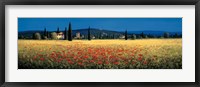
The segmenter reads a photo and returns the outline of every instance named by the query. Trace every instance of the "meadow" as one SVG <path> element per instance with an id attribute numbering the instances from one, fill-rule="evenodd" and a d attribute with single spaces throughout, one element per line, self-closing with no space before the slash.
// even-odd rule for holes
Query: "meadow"
<path id="1" fill-rule="evenodd" d="M 147 39 L 125 40 L 120 40 L 114 39 L 116 40 L 90 40 L 92 41 L 84 40 L 75 40 L 71 41 L 63 40 L 18 40 L 18 68 L 21 69 L 182 69 L 182 39 Z"/>

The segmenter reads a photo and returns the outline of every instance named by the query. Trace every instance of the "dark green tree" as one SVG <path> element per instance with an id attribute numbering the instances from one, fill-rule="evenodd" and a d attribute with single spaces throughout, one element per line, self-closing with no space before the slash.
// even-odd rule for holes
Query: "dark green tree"
<path id="1" fill-rule="evenodd" d="M 174 36 L 174 38 L 178 38 L 178 33 L 175 33 Z"/>
<path id="2" fill-rule="evenodd" d="M 44 30 L 44 34 L 42 35 L 42 39 L 47 39 L 47 31 L 45 26 Z"/>
<path id="3" fill-rule="evenodd" d="M 35 39 L 35 33 L 32 34 L 32 39 Z"/>
<path id="4" fill-rule="evenodd" d="M 99 39 L 102 39 L 102 36 L 100 31 L 99 35 Z"/>
<path id="5" fill-rule="evenodd" d="M 48 39 L 49 37 L 49 33 L 48 30 L 46 34 L 48 35 L 46 35 Z"/>
<path id="6" fill-rule="evenodd" d="M 24 39 L 24 36 L 23 35 L 19 35 L 18 39 Z"/>
<path id="7" fill-rule="evenodd" d="M 141 38 L 145 38 L 145 35 L 142 31 L 141 36 Z"/>
<path id="8" fill-rule="evenodd" d="M 181 34 L 177 37 L 182 38 L 182 34 Z"/>
<path id="9" fill-rule="evenodd" d="M 47 31 L 45 26 L 44 31 L 44 36 L 47 36 Z"/>
<path id="10" fill-rule="evenodd" d="M 125 32 L 125 40 L 129 39 L 128 38 L 127 33 L 127 29 Z"/>
<path id="11" fill-rule="evenodd" d="M 59 30 L 59 26 L 57 29 L 57 33 L 61 32 Z"/>
<path id="12" fill-rule="evenodd" d="M 90 30 L 90 26 L 88 29 L 88 40 L 91 40 Z"/>
<path id="13" fill-rule="evenodd" d="M 113 34 L 113 39 L 115 39 L 115 34 Z"/>
<path id="14" fill-rule="evenodd" d="M 167 32 L 165 32 L 163 36 L 165 37 L 163 38 L 169 38 L 170 36 L 171 35 Z"/>
<path id="15" fill-rule="evenodd" d="M 72 33 L 71 22 L 69 23 L 68 32 L 68 41 L 72 41 Z"/>
<path id="16" fill-rule="evenodd" d="M 67 40 L 67 35 L 68 31 L 67 33 L 67 28 L 65 27 L 64 35 L 64 39 Z"/>

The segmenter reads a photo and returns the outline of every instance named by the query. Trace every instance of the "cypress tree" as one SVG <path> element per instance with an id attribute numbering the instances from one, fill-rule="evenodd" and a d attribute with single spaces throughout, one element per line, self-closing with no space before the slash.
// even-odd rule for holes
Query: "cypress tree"
<path id="1" fill-rule="evenodd" d="M 57 29 L 57 33 L 59 33 L 59 26 Z"/>
<path id="2" fill-rule="evenodd" d="M 64 31 L 65 39 L 66 41 L 67 39 L 67 28 L 65 26 L 65 33 Z"/>
<path id="3" fill-rule="evenodd" d="M 47 38 L 49 38 L 49 32 L 48 31 L 46 32 L 47 36 L 46 34 Z"/>
<path id="4" fill-rule="evenodd" d="M 69 23 L 68 32 L 68 41 L 72 41 L 72 31 L 71 26 L 71 22 Z"/>
<path id="5" fill-rule="evenodd" d="M 125 32 L 125 40 L 127 40 L 128 39 L 127 34 L 127 29 Z"/>
<path id="6" fill-rule="evenodd" d="M 88 40 L 91 40 L 90 31 L 90 26 L 88 29 Z"/>
<path id="7" fill-rule="evenodd" d="M 178 38 L 178 33 L 175 33 L 174 36 L 174 38 Z"/>
<path id="8" fill-rule="evenodd" d="M 32 34 L 32 39 L 35 39 L 35 33 Z"/>
<path id="9" fill-rule="evenodd" d="M 101 39 L 101 33 L 99 33 L 99 34 L 98 37 L 99 35 L 98 39 Z"/>
<path id="10" fill-rule="evenodd" d="M 46 36 L 47 32 L 46 27 L 44 29 L 44 36 Z"/>
<path id="11" fill-rule="evenodd" d="M 142 39 L 143 38 L 145 38 L 145 36 L 143 32 L 141 34 Z"/>

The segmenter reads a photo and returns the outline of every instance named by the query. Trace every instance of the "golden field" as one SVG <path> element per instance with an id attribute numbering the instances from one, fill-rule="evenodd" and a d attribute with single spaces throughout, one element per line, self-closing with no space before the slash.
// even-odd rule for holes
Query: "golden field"
<path id="1" fill-rule="evenodd" d="M 182 39 L 139 39 L 135 40 L 90 40 L 92 41 L 84 40 L 75 40 L 71 41 L 63 40 L 18 40 L 18 68 L 21 69 L 182 69 Z"/>

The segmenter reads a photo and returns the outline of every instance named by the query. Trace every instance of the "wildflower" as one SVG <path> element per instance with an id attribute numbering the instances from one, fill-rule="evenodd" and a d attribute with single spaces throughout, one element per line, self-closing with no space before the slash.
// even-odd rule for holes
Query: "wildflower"
<path id="1" fill-rule="evenodd" d="M 105 64 L 109 64 L 108 60 L 107 62 L 106 60 Z"/>
<path id="2" fill-rule="evenodd" d="M 79 57 L 75 56 L 72 58 L 76 59 Z"/>
<path id="3" fill-rule="evenodd" d="M 59 59 L 58 59 L 57 63 L 58 61 L 58 63 L 62 61 L 64 59 L 61 58 Z"/>
<path id="4" fill-rule="evenodd" d="M 91 63 L 94 63 L 94 60 L 90 60 Z"/>
<path id="5" fill-rule="evenodd" d="M 114 62 L 115 65 L 118 65 L 120 63 L 118 62 Z"/>
<path id="6" fill-rule="evenodd" d="M 143 64 L 147 64 L 147 61 L 144 61 Z"/>
<path id="7" fill-rule="evenodd" d="M 82 62 L 78 62 L 78 65 L 83 66 Z"/>
<path id="8" fill-rule="evenodd" d="M 102 61 L 98 61 L 98 64 L 102 64 Z"/>
<path id="9" fill-rule="evenodd" d="M 33 60 L 37 59 L 37 56 L 34 56 Z"/>
<path id="10" fill-rule="evenodd" d="M 142 59 L 142 57 L 139 57 L 138 60 L 141 61 Z"/>
<path id="11" fill-rule="evenodd" d="M 74 62 L 70 61 L 67 62 L 70 64 L 74 64 Z"/>
<path id="12" fill-rule="evenodd" d="M 85 59 L 89 58 L 87 57 L 89 56 L 84 56 Z"/>
<path id="13" fill-rule="evenodd" d="M 141 54 L 138 54 L 140 57 L 144 55 Z"/>
<path id="14" fill-rule="evenodd" d="M 42 61 L 46 60 L 44 58 L 40 58 L 41 62 Z"/>

